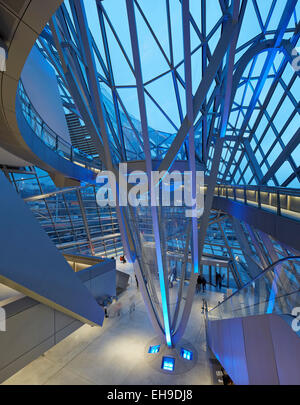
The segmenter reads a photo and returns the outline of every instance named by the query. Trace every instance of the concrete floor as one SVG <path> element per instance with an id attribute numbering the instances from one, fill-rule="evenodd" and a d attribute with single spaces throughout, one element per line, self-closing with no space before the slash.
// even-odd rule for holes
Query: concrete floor
<path id="1" fill-rule="evenodd" d="M 134 277 L 130 278 L 130 286 L 120 299 L 122 307 L 120 316 L 114 315 L 113 309 L 111 313 L 112 317 L 106 319 L 102 328 L 92 327 L 85 325 L 6 381 L 2 385 L 28 384 L 45 385 L 137 385 L 162 385 L 166 384 L 177 385 L 209 385 L 215 383 L 214 372 L 210 359 L 211 355 L 206 345 L 204 318 L 202 314 L 202 298 L 207 298 L 209 308 L 215 306 L 223 298 L 223 294 L 211 291 L 196 295 L 191 315 L 184 338 L 192 343 L 198 349 L 198 360 L 196 366 L 186 374 L 176 375 L 167 375 L 152 369 L 144 360 L 146 346 L 155 336 L 149 320 L 140 294 L 136 287 Z M 119 269 L 132 274 L 131 264 L 118 264 Z M 132 300 L 136 305 L 136 310 L 130 314 L 129 309 Z"/>
<path id="2" fill-rule="evenodd" d="M 6 305 L 10 302 L 16 299 L 23 297 L 24 295 L 15 290 L 8 287 L 0 283 L 0 307 Z"/>

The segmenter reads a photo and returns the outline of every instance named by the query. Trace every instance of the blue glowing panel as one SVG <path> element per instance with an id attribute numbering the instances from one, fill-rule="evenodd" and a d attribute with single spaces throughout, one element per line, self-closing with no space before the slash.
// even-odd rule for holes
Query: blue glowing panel
<path id="1" fill-rule="evenodd" d="M 181 357 L 182 357 L 187 360 L 192 360 L 193 358 L 193 353 L 190 351 L 183 348 L 181 350 Z"/>
<path id="2" fill-rule="evenodd" d="M 168 371 L 172 372 L 174 371 L 175 363 L 175 359 L 170 357 L 163 357 L 162 364 L 162 369 Z"/>
<path id="3" fill-rule="evenodd" d="M 153 354 L 159 353 L 160 349 L 160 345 L 155 345 L 157 346 L 150 346 L 148 353 Z"/>

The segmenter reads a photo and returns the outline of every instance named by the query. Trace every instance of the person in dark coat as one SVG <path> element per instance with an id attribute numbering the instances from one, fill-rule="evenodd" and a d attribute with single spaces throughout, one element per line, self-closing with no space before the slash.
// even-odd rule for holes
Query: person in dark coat
<path id="1" fill-rule="evenodd" d="M 201 289 L 202 279 L 200 274 L 197 279 L 196 290 L 197 293 L 200 292 Z"/>
<path id="2" fill-rule="evenodd" d="M 207 282 L 204 276 L 202 276 L 202 287 L 204 293 L 206 289 L 206 287 Z"/>
<path id="3" fill-rule="evenodd" d="M 216 275 L 216 284 L 217 288 L 221 289 L 222 287 L 222 277 L 221 275 L 217 270 Z"/>

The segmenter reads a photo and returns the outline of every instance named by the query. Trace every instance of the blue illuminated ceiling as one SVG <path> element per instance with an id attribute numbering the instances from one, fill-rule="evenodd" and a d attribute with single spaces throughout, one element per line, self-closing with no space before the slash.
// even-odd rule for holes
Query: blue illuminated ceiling
<path id="1" fill-rule="evenodd" d="M 240 0 L 240 24 L 234 57 L 233 81 L 234 91 L 230 105 L 230 112 L 224 134 L 225 138 L 218 176 L 220 182 L 235 184 L 260 184 L 298 188 L 300 184 L 299 107 L 299 71 L 295 71 L 292 64 L 299 38 L 299 25 L 300 5 L 298 1 L 274 0 Z M 134 6 L 143 88 L 146 106 L 147 121 L 152 158 L 163 159 L 174 140 L 187 114 L 185 64 L 183 33 L 182 0 L 134 0 Z M 125 0 L 84 0 L 87 23 L 93 38 L 93 54 L 105 108 L 109 139 L 114 164 L 121 160 L 138 160 L 144 158 L 140 111 L 138 100 L 130 25 Z M 198 87 L 208 70 L 229 15 L 230 0 L 190 0 L 191 87 L 194 97 Z M 213 80 L 194 122 L 195 151 L 197 160 L 206 163 L 208 174 L 211 168 L 215 142 L 220 133 L 224 105 L 222 101 L 226 70 L 225 57 Z M 82 35 L 73 1 L 66 0 L 53 21 L 59 33 L 64 52 L 69 52 L 77 63 L 78 75 L 76 79 L 81 85 L 83 93 L 89 98 L 89 75 Z M 38 41 L 38 46 L 57 71 L 65 106 L 73 111 L 78 111 L 68 91 L 61 69 L 62 59 L 57 50 L 57 45 L 50 32 L 51 24 Z M 188 146 L 185 140 L 177 154 L 177 159 L 188 159 Z"/>

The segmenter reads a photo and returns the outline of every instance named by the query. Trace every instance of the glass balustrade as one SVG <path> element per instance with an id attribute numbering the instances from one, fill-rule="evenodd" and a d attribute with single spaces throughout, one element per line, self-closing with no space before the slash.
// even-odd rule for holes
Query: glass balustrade
<path id="1" fill-rule="evenodd" d="M 293 318 L 293 309 L 299 307 L 300 299 L 300 256 L 295 256 L 283 258 L 271 265 L 266 269 L 256 278 L 247 284 L 241 289 L 208 312 L 208 320 L 217 320 L 250 316 L 274 313 L 281 316 L 287 321 L 292 322 Z"/>
<path id="2" fill-rule="evenodd" d="M 214 195 L 220 197 L 232 200 L 239 202 L 283 216 L 293 219 L 300 220 L 300 191 L 296 189 L 266 187 L 246 186 L 234 186 L 220 185 L 215 188 Z"/>
<path id="3" fill-rule="evenodd" d="M 75 148 L 56 133 L 46 124 L 32 105 L 21 81 L 20 80 L 18 90 L 18 97 L 23 115 L 33 131 L 49 148 L 57 152 L 62 157 L 76 164 L 89 169 L 100 169 L 101 167 L 100 161 L 96 161 L 93 157 L 88 155 L 76 148 Z"/>

